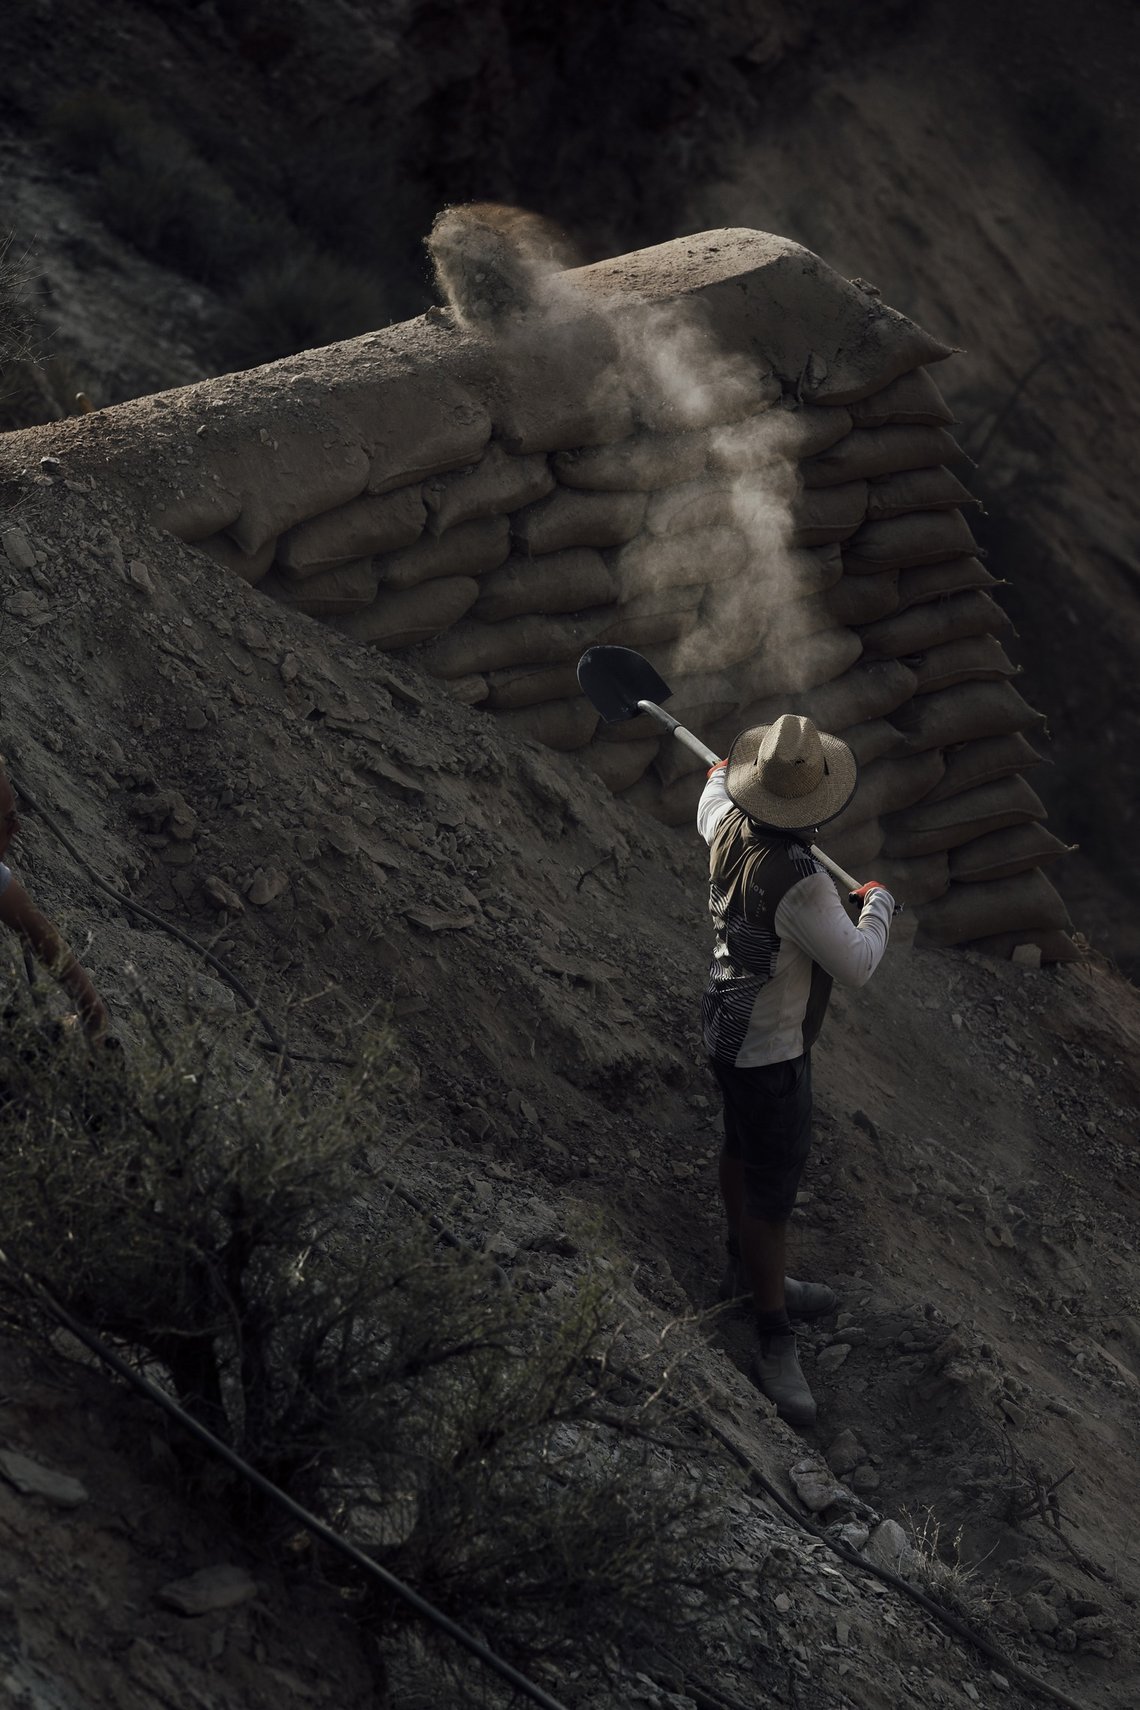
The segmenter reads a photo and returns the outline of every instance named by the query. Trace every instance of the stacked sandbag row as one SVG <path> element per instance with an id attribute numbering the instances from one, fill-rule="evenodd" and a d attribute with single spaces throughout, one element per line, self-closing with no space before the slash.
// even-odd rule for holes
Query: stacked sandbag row
<path id="1" fill-rule="evenodd" d="M 138 477 L 156 489 L 155 518 L 274 598 L 379 648 L 406 648 L 459 697 L 523 735 L 580 755 L 614 789 L 669 823 L 689 823 L 704 769 L 646 718 L 604 727 L 578 689 L 574 664 L 586 646 L 611 641 L 644 651 L 675 690 L 669 709 L 723 753 L 738 730 L 792 707 L 848 739 L 863 768 L 856 801 L 823 841 L 853 870 L 876 870 L 915 908 L 929 942 L 1040 940 L 1045 954 L 1062 954 L 1063 909 L 1039 868 L 1061 848 L 1041 827 L 1043 808 L 1021 774 L 1037 757 L 1025 737 L 1037 721 L 1010 683 L 1000 613 L 961 509 L 970 497 L 950 470 L 958 456 L 945 406 L 925 367 L 950 351 L 799 246 L 764 233 L 722 230 L 566 273 L 543 311 L 487 330 L 443 314 L 152 401 Z M 112 410 L 95 429 L 129 478 L 130 447 Z"/>
<path id="2" fill-rule="evenodd" d="M 990 591 L 996 581 L 980 560 L 962 508 L 973 501 L 950 467 L 962 457 L 947 429 L 951 416 L 930 377 L 918 371 L 850 409 L 853 425 L 848 437 L 802 467 L 807 497 L 867 481 L 866 519 L 842 545 L 843 568 L 862 651 L 860 670 L 881 673 L 886 699 L 879 703 L 885 729 L 844 731 L 864 767 L 855 801 L 827 830 L 826 845 L 852 868 L 874 869 L 916 911 L 920 944 L 973 944 L 1007 954 L 1014 943 L 1036 943 L 1044 959 L 1067 959 L 1075 954 L 1064 904 L 1041 870 L 1066 850 L 1044 826 L 1045 809 L 1023 774 L 1041 759 L 1027 737 L 1043 723 L 1013 686 L 1016 673 L 1001 644 L 1010 622 Z"/>

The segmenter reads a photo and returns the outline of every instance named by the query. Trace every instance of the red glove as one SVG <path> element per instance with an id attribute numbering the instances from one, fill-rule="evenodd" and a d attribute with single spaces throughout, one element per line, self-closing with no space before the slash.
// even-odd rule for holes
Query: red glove
<path id="1" fill-rule="evenodd" d="M 858 902 L 862 905 L 866 902 L 871 892 L 877 889 L 882 889 L 889 895 L 888 888 L 879 881 L 871 880 L 856 889 L 848 893 L 848 900 L 852 902 Z"/>
<path id="2" fill-rule="evenodd" d="M 727 767 L 728 761 L 725 759 L 717 762 L 707 770 L 706 779 L 711 779 L 715 772 L 723 768 Z"/>

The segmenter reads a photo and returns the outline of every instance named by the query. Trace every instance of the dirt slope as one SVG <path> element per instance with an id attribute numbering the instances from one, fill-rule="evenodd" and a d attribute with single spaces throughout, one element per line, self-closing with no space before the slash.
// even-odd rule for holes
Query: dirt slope
<path id="1" fill-rule="evenodd" d="M 117 496 L 15 468 L 3 467 L 5 518 L 33 548 L 34 569 L 2 565 L 4 745 L 14 768 L 117 886 L 214 945 L 304 1045 L 337 1046 L 374 1001 L 391 1004 L 407 1074 L 393 1104 L 394 1139 L 416 1188 L 476 1243 L 491 1243 L 520 1287 L 544 1286 L 563 1260 L 534 1231 L 593 1223 L 592 1241 L 624 1255 L 648 1318 L 707 1308 L 719 1269 L 721 1233 L 712 1182 L 718 1124 L 694 1026 L 707 941 L 700 849 L 617 806 L 579 766 L 507 740 L 414 673 L 263 601 L 184 548 L 139 526 Z M 843 1313 L 804 1338 L 821 1421 L 804 1441 L 765 1414 L 747 1383 L 748 1325 L 730 1314 L 708 1323 L 707 1370 L 739 1442 L 790 1497 L 789 1469 L 851 1430 L 860 1444 L 849 1480 L 859 1500 L 960 1550 L 1002 1643 L 1084 1705 L 1124 1706 L 1136 1668 L 1133 1610 L 1140 1587 L 1131 1540 L 1140 1381 L 1135 1060 L 1140 1014 L 1133 991 L 1099 962 L 1037 973 L 957 954 L 897 950 L 864 993 L 838 996 L 818 1058 L 819 1139 L 797 1223 L 798 1267 L 842 1290 Z M 66 1520 L 4 1490 L 4 1547 L 15 1573 L 11 1610 L 37 1668 L 64 1687 L 82 1653 L 105 1658 L 105 1703 L 195 1702 L 146 1676 L 147 1647 L 174 1647 L 216 1703 L 288 1702 L 281 1673 L 310 1679 L 281 1633 L 326 1657 L 342 1703 L 356 1702 L 362 1665 L 319 1608 L 306 1614 L 277 1565 L 183 1514 L 168 1464 L 140 1462 L 145 1498 L 118 1458 L 142 1429 L 129 1403 L 107 1401 L 106 1425 L 76 1437 L 74 1408 L 103 1409 L 100 1386 L 44 1367 L 27 1377 L 6 1356 L 11 1380 L 3 1443 L 99 1488 L 98 1503 Z M 810 1706 L 917 1704 L 1018 1701 L 1018 1690 L 856 1572 L 822 1580 L 818 1549 L 748 1498 L 740 1544 L 764 1570 L 755 1595 L 772 1702 L 788 1702 L 787 1667 Z M 132 1035 L 129 962 L 156 991 L 226 1023 L 233 994 L 164 935 L 102 898 L 33 815 L 19 845 L 19 871 L 66 925 Z M 154 1613 L 160 1584 L 235 1555 L 266 1582 L 267 1614 L 215 1615 L 205 1656 L 180 1618 Z M 722 1690 L 740 1694 L 733 1655 L 706 1661 Z M 1040 1493 L 1066 1472 L 1057 1521 Z M 69 1403 L 57 1422 L 43 1384 L 61 1384 Z M 162 1543 L 132 1518 L 144 1500 Z"/>

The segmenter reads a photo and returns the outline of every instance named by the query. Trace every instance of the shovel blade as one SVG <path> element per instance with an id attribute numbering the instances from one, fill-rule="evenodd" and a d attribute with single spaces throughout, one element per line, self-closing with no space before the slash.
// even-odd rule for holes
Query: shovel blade
<path id="1" fill-rule="evenodd" d="M 671 691 L 661 677 L 645 658 L 633 650 L 619 646 L 598 645 L 587 650 L 580 659 L 577 668 L 578 681 L 583 692 L 606 722 L 627 721 L 639 715 L 639 702 L 644 701 L 660 704 L 670 697 Z"/>

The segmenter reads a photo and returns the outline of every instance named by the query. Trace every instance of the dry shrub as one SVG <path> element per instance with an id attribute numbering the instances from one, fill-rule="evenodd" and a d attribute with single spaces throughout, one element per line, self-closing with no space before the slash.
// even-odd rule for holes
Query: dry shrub
<path id="1" fill-rule="evenodd" d="M 361 1150 L 383 1148 L 390 1052 L 375 1040 L 332 1095 L 278 1088 L 269 1069 L 248 1068 L 251 1054 L 194 1026 L 160 1027 L 130 1056 L 90 1053 L 73 1031 L 48 1020 L 13 979 L 0 1032 L 0 1248 L 93 1327 L 160 1362 L 183 1401 L 262 1471 L 297 1493 L 454 1617 L 475 1626 L 518 1661 L 571 1656 L 589 1672 L 607 1644 L 621 1647 L 702 1619 L 710 1577 L 707 1548 L 720 1523 L 673 1448 L 684 1423 L 654 1395 L 671 1350 L 653 1354 L 648 1391 L 630 1383 L 613 1358 L 620 1331 L 612 1285 L 589 1275 L 561 1300 L 512 1292 L 482 1256 L 445 1242 L 400 1194 L 361 1174 Z M 0 1296 L 10 1328 L 35 1328 L 37 1313 L 19 1288 Z"/>
<path id="2" fill-rule="evenodd" d="M 92 193 L 98 214 L 112 231 L 150 258 L 198 280 L 217 285 L 232 283 L 259 257 L 269 252 L 274 223 L 244 206 L 222 174 L 207 162 L 177 129 L 153 119 L 143 107 L 103 94 L 85 93 L 58 103 L 48 114 L 48 131 L 60 158 L 80 172 L 92 175 Z"/>
<path id="3" fill-rule="evenodd" d="M 26 255 L 17 248 L 13 233 L 0 234 L 0 364 L 5 365 L 30 359 L 37 326 L 36 318 L 27 296 L 29 267 Z"/>
<path id="4" fill-rule="evenodd" d="M 354 266 L 310 249 L 295 233 L 292 247 L 254 268 L 243 282 L 236 301 L 229 337 L 232 359 L 252 367 L 301 350 L 315 348 L 363 333 L 387 322 L 382 294 L 376 280 Z"/>

